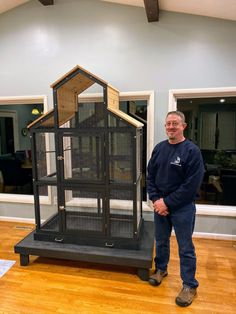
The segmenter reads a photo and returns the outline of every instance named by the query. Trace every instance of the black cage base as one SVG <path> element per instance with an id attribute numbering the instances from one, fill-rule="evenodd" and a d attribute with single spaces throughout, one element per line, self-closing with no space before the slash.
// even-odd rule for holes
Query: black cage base
<path id="1" fill-rule="evenodd" d="M 29 263 L 29 256 L 31 255 L 52 258 L 79 261 L 90 262 L 113 265 L 131 267 L 137 269 L 137 274 L 141 280 L 147 281 L 149 277 L 149 270 L 152 266 L 154 239 L 154 223 L 150 222 L 144 221 L 144 227 L 140 244 L 140 248 L 136 250 L 110 248 L 82 245 L 50 242 L 34 240 L 34 231 L 32 232 L 21 241 L 15 245 L 14 252 L 20 254 L 20 262 L 21 266 L 27 266 Z"/>
<path id="2" fill-rule="evenodd" d="M 122 249 L 139 249 L 140 241 L 143 229 L 143 219 L 140 220 L 140 224 L 138 232 L 138 236 L 134 238 L 133 233 L 133 222 L 131 216 L 126 214 L 127 215 L 111 214 L 110 217 L 110 225 L 109 227 L 110 233 L 109 237 L 103 234 L 103 227 L 104 223 L 102 214 L 96 214 L 90 215 L 84 211 L 80 212 L 68 211 L 66 213 L 66 231 L 62 233 L 59 232 L 60 219 L 58 213 L 57 213 L 42 225 L 40 229 L 34 232 L 34 239 L 49 242 L 62 242 L 65 244 L 71 244 L 91 246 L 110 247 Z"/>

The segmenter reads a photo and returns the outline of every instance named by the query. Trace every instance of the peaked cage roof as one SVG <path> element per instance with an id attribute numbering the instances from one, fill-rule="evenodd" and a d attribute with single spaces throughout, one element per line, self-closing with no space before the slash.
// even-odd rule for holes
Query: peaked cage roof
<path id="1" fill-rule="evenodd" d="M 58 114 L 59 126 L 64 124 L 74 117 L 78 110 L 78 96 L 94 84 L 100 84 L 103 88 L 103 98 L 104 105 L 106 105 L 108 110 L 127 122 L 137 128 L 141 128 L 143 124 L 137 120 L 123 112 L 119 109 L 119 91 L 97 76 L 86 70 L 77 64 L 75 67 L 51 84 L 51 88 L 53 88 L 54 100 L 54 111 L 57 110 Z M 50 112 L 46 113 L 40 117 L 28 126 L 30 128 L 33 126 L 37 126 L 40 124 L 44 127 L 53 127 L 54 122 L 54 118 L 52 116 L 52 109 Z"/>

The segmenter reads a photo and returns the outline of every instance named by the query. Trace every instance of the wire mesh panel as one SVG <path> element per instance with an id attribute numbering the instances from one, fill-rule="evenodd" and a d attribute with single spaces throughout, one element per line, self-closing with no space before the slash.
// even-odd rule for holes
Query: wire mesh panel
<path id="1" fill-rule="evenodd" d="M 75 115 L 71 121 L 71 127 L 74 128 L 97 128 L 103 127 L 105 126 L 104 111 L 105 110 L 104 105 L 102 102 L 92 102 L 88 103 L 78 103 L 77 111 Z"/>
<path id="2" fill-rule="evenodd" d="M 65 193 L 65 199 L 66 221 L 66 229 L 69 230 L 83 231 L 92 232 L 102 232 L 104 225 L 104 196 L 102 192 L 87 190 L 89 189 L 72 188 L 74 189 L 66 189 L 64 193 Z"/>
<path id="3" fill-rule="evenodd" d="M 48 177 L 56 177 L 56 163 L 55 142 L 55 134 L 50 132 L 51 133 L 44 132 L 40 132 L 35 134 L 36 156 L 36 164 L 37 178 L 40 179 Z M 50 149 L 49 144 L 50 142 L 51 147 Z"/>
<path id="4" fill-rule="evenodd" d="M 110 178 L 111 182 L 132 182 L 132 161 L 133 157 L 132 144 L 132 134 L 127 132 L 109 131 L 109 162 Z"/>
<path id="5" fill-rule="evenodd" d="M 38 211 L 40 219 L 40 221 L 39 226 L 41 230 L 57 232 L 59 231 L 59 224 L 58 209 L 57 190 L 56 186 L 53 186 L 43 185 L 38 187 L 37 186 L 39 198 Z M 53 201 L 49 208 L 44 206 L 45 198 L 45 194 L 49 192 L 49 189 L 52 194 L 53 198 Z"/>
<path id="6" fill-rule="evenodd" d="M 64 173 L 65 179 L 90 180 L 101 181 L 103 178 L 103 170 L 102 166 L 103 154 L 103 144 L 102 137 L 96 134 L 80 132 L 76 135 L 72 136 L 64 136 L 63 139 L 64 165 L 65 172 Z"/>
<path id="7" fill-rule="evenodd" d="M 111 128 L 115 127 L 118 128 L 116 127 L 122 128 L 126 128 L 130 126 L 124 121 L 120 118 L 111 113 L 109 113 L 108 116 L 108 127 Z"/>
<path id="8" fill-rule="evenodd" d="M 110 192 L 110 202 L 109 200 L 110 207 L 109 221 L 110 229 L 110 233 L 111 237 L 130 238 L 134 237 L 133 236 L 133 194 L 132 190 L 124 189 L 112 189 Z"/>

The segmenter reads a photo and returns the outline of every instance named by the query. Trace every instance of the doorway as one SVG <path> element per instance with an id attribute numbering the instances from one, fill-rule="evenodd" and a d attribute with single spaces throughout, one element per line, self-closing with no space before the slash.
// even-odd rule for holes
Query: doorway
<path id="1" fill-rule="evenodd" d="M 18 149 L 19 144 L 19 140 L 17 134 L 17 125 L 18 127 L 17 118 L 17 113 L 14 111 L 10 111 L 0 110 L 0 155 L 6 154 L 10 154 L 14 153 L 15 150 Z"/>

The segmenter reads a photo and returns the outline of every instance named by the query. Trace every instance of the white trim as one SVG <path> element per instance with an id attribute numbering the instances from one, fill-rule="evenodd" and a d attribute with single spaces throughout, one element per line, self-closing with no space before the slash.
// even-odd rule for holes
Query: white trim
<path id="1" fill-rule="evenodd" d="M 194 232 L 193 234 L 193 238 L 212 239 L 217 240 L 221 240 L 236 241 L 236 235 L 226 234 L 211 233 L 199 232 Z M 32 224 L 32 227 L 34 227 L 35 223 L 35 219 L 28 218 L 10 217 L 4 216 L 0 216 L 0 221 L 9 222 L 23 223 Z M 175 236 L 174 230 L 172 233 L 172 236 Z"/>
<path id="2" fill-rule="evenodd" d="M 236 97 L 236 87 L 221 87 L 219 88 L 209 88 L 187 89 L 175 89 L 169 90 L 169 98 L 168 111 L 172 111 L 177 109 L 177 99 L 186 98 L 200 98 L 223 97 L 231 97 L 229 96 Z M 236 217 L 236 206 L 228 206 L 210 205 L 203 205 L 196 205 L 198 215 L 199 214 L 205 215 L 224 216 L 231 216 Z"/>
<path id="3" fill-rule="evenodd" d="M 202 216 L 229 217 L 236 217 L 236 207 L 232 206 L 212 205 L 196 204 L 196 215 L 198 216 Z M 143 202 L 143 210 L 146 212 L 153 212 L 153 208 L 151 202 L 149 206 L 146 202 Z"/>
<path id="4" fill-rule="evenodd" d="M 232 217 L 236 217 L 236 206 L 230 206 L 216 205 L 212 205 L 196 204 L 197 211 L 197 215 L 216 216 Z"/>
<path id="5" fill-rule="evenodd" d="M 35 219 L 27 218 L 11 217 L 4 216 L 0 216 L 0 221 L 12 222 L 27 223 L 36 225 L 35 224 Z"/>
<path id="6" fill-rule="evenodd" d="M 43 103 L 44 105 L 45 112 L 48 110 L 47 105 L 47 96 L 45 95 L 26 95 L 24 96 L 3 96 L 5 97 L 0 96 L 0 105 L 5 105 L 9 104 L 13 105 L 24 104 L 39 104 Z"/>
<path id="7" fill-rule="evenodd" d="M 199 232 L 194 232 L 193 235 L 194 239 L 195 238 L 210 239 L 221 240 L 236 241 L 236 235 L 226 234 L 211 233 Z"/>
<path id="8" fill-rule="evenodd" d="M 169 90 L 169 100 L 168 111 L 176 110 L 177 108 L 177 99 L 186 98 L 201 98 L 222 97 L 231 97 L 229 96 L 235 97 L 236 95 L 236 87 L 224 87 L 220 88 L 208 88 L 188 89 L 175 89 Z"/>
<path id="9" fill-rule="evenodd" d="M 209 239 L 216 240 L 221 240 L 236 241 L 236 235 L 229 234 L 213 233 L 199 232 L 195 231 L 193 234 L 193 238 Z M 172 236 L 176 237 L 174 229 L 173 229 L 171 233 L 171 237 Z"/>
<path id="10" fill-rule="evenodd" d="M 0 194 L 1 198 L 0 199 L 0 203 L 12 203 L 29 204 L 34 204 L 34 197 L 33 195 L 19 194 L 1 193 Z M 48 191 L 48 196 L 40 196 L 40 204 L 43 205 L 50 205 L 52 204 L 51 200 L 52 198 L 50 192 L 51 194 L 51 189 L 49 186 Z"/>

